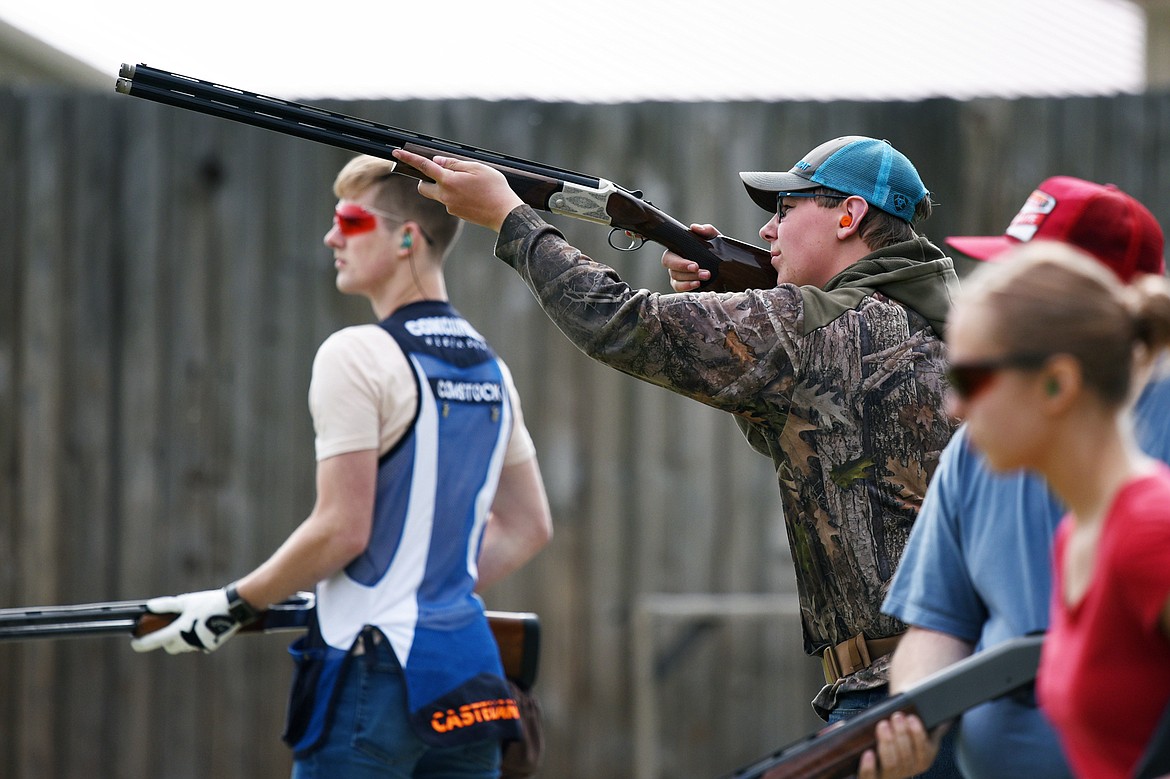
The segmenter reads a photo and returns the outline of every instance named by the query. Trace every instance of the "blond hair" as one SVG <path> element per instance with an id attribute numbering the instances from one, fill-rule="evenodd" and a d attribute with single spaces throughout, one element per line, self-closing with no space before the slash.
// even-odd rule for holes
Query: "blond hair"
<path id="1" fill-rule="evenodd" d="M 1170 282 L 1160 276 L 1138 276 L 1127 287 L 1101 262 L 1071 245 L 1049 241 L 1033 241 L 1004 254 L 1001 261 L 981 266 L 965 280 L 955 308 L 977 306 L 989 313 L 990 338 L 1006 354 L 1070 355 L 1081 365 L 1084 384 L 1109 405 L 1121 405 L 1128 397 L 1137 346 L 1152 353 L 1170 346 Z"/>
<path id="2" fill-rule="evenodd" d="M 417 223 L 425 235 L 434 242 L 434 255 L 441 259 L 445 257 L 457 239 L 462 226 L 462 221 L 448 213 L 443 205 L 418 194 L 416 178 L 393 174 L 396 162 L 368 155 L 360 155 L 350 160 L 337 174 L 333 187 L 334 195 L 340 199 L 354 199 L 371 188 L 375 189 L 374 205 L 380 210 Z"/>

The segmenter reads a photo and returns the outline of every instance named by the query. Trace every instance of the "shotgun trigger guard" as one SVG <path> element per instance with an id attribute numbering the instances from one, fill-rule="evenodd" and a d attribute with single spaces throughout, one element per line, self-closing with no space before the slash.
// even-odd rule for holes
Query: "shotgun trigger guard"
<path id="1" fill-rule="evenodd" d="M 609 232 L 608 242 L 611 247 L 618 251 L 625 252 L 635 251 L 644 245 L 645 239 L 641 236 L 624 229 L 614 228 Z M 617 236 L 622 235 L 628 243 L 621 245 L 615 242 Z"/>
<path id="2" fill-rule="evenodd" d="M 606 210 L 606 205 L 610 196 L 618 190 L 616 185 L 604 179 L 599 179 L 599 186 L 595 188 L 586 187 L 567 181 L 563 183 L 563 189 L 549 198 L 549 210 L 554 213 L 607 225 L 611 223 L 611 219 Z"/>

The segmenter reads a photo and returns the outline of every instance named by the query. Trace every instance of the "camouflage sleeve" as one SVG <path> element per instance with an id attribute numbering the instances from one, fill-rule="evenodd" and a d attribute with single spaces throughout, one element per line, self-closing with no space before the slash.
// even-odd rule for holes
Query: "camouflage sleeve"
<path id="1" fill-rule="evenodd" d="M 495 254 L 519 272 L 550 319 L 585 354 L 618 370 L 721 409 L 751 416 L 767 397 L 772 406 L 792 383 L 794 343 L 801 326 L 801 297 L 798 288 L 785 286 L 763 292 L 658 294 L 644 289 L 634 290 L 609 267 L 592 260 L 566 242 L 562 235 L 525 205 L 511 212 L 501 229 Z"/>

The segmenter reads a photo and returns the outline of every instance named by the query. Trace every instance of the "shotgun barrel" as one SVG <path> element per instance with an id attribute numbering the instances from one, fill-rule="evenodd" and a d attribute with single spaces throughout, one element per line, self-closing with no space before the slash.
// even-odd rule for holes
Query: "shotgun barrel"
<path id="1" fill-rule="evenodd" d="M 117 634 L 141 636 L 159 629 L 174 621 L 176 614 L 157 614 L 149 611 L 144 600 L 0 609 L 0 642 L 39 639 L 55 639 Z M 539 662 L 540 624 L 538 615 L 530 612 L 486 611 L 487 620 L 497 644 L 506 675 L 524 691 L 529 691 L 535 683 Z M 315 593 L 302 592 L 262 611 L 256 621 L 241 628 L 241 632 L 278 632 L 306 630 L 315 608 Z"/>
<path id="2" fill-rule="evenodd" d="M 1043 636 L 1037 635 L 1014 639 L 966 658 L 923 679 L 907 690 L 886 700 L 847 720 L 837 723 L 730 774 L 722 779 L 844 779 L 855 774 L 862 754 L 876 744 L 874 730 L 878 722 L 899 711 L 916 714 L 930 730 L 961 715 L 963 711 L 990 700 L 1007 695 L 1032 683 L 1036 676 Z"/>
<path id="3" fill-rule="evenodd" d="M 122 633 L 140 636 L 158 629 L 173 621 L 177 615 L 152 613 L 148 611 L 145 600 L 20 608 L 0 609 L 0 641 L 42 638 L 64 638 Z M 306 628 L 315 602 L 315 594 L 303 592 L 282 602 L 271 605 L 261 613 L 259 619 L 241 629 L 250 632 L 268 632 L 302 630 Z"/>
<path id="4" fill-rule="evenodd" d="M 139 64 L 123 64 L 115 87 L 118 92 L 394 161 L 396 173 L 427 181 L 426 175 L 394 159 L 391 152 L 398 147 L 430 158 L 438 155 L 477 161 L 499 170 L 519 197 L 535 209 L 602 224 L 645 240 L 652 240 L 708 269 L 713 276 L 703 287 L 719 292 L 775 287 L 777 277 L 767 250 L 724 236 L 704 239 L 642 197 L 642 192 L 621 187 L 608 180 L 299 103 L 267 96 Z"/>

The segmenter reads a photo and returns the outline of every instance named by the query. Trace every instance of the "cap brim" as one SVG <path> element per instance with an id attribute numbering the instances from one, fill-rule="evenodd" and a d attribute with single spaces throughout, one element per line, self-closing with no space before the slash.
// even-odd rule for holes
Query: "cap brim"
<path id="1" fill-rule="evenodd" d="M 749 195 L 755 203 L 768 212 L 776 212 L 776 193 L 783 191 L 799 191 L 815 188 L 821 185 L 795 174 L 788 172 L 777 172 L 747 171 L 739 174 Z"/>
<path id="2" fill-rule="evenodd" d="M 1020 243 L 1019 241 L 1004 235 L 998 236 L 970 236 L 948 237 L 944 239 L 944 243 L 966 255 L 979 260 L 993 262 L 997 261 L 1002 254 Z"/>

